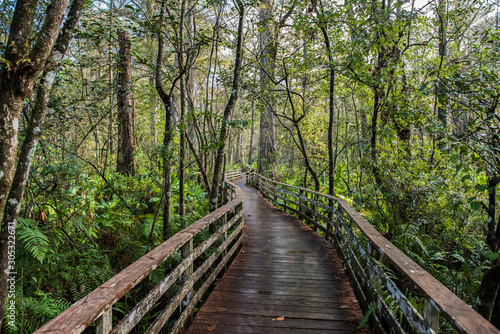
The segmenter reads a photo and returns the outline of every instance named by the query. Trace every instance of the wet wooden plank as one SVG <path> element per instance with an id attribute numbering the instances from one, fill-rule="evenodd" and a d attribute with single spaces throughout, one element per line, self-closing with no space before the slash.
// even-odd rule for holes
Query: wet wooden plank
<path id="1" fill-rule="evenodd" d="M 252 304 L 275 305 L 291 307 L 297 306 L 306 307 L 337 308 L 344 305 L 355 305 L 359 301 L 354 297 L 346 297 L 341 294 L 334 297 L 319 296 L 296 298 L 291 299 L 288 295 L 268 295 L 245 293 L 230 291 L 225 291 L 221 293 L 214 294 L 206 303 L 212 302 L 215 303 L 226 303 L 231 302 L 239 298 L 247 304 Z"/>
<path id="2" fill-rule="evenodd" d="M 345 309 L 350 309 L 351 305 L 340 305 L 345 308 L 328 308 L 316 307 L 312 308 L 300 307 L 294 307 L 279 305 L 257 304 L 249 304 L 233 302 L 234 303 L 228 302 L 225 304 L 208 303 L 206 313 L 216 313 L 223 312 L 227 314 L 238 315 L 263 316 L 271 316 L 275 318 L 283 317 L 287 318 L 306 319 L 312 319 L 336 321 L 349 321 L 345 318 L 346 313 Z"/>
<path id="3" fill-rule="evenodd" d="M 268 333 L 277 334 L 325 334 L 325 330 L 321 329 L 312 329 L 290 328 L 283 328 L 255 327 L 245 327 L 237 325 L 217 324 L 207 325 L 209 324 L 199 324 L 196 329 L 191 329 L 189 333 L 193 334 L 197 334 L 218 333 L 224 333 L 228 334 L 233 333 L 247 333 L 270 334 Z M 332 330 L 328 330 L 328 334 L 343 334 L 366 333 L 365 331 L 357 330 L 356 331 L 343 329 L 339 330 Z"/>
<path id="4" fill-rule="evenodd" d="M 346 331 L 357 331 L 357 323 L 354 321 L 333 321 L 313 319 L 288 318 L 284 317 L 284 320 L 280 321 L 280 317 L 268 316 L 234 315 L 224 317 L 226 318 L 215 317 L 210 313 L 200 313 L 195 320 L 186 333 L 190 333 L 193 330 L 207 329 L 208 326 L 221 325 L 237 326 L 240 328 L 260 328 L 260 330 L 267 329 L 267 333 L 274 333 L 275 328 L 289 329 L 289 328 L 313 330 L 321 330 L 330 332 L 331 330 Z"/>
<path id="5" fill-rule="evenodd" d="M 244 199 L 245 237 L 241 251 L 199 311 L 186 333 L 316 333 L 352 333 L 367 332 L 357 328 L 362 318 L 362 313 L 334 247 L 314 232 L 311 228 L 289 214 L 285 214 L 272 205 L 253 189 L 244 185 L 244 178 L 236 182 L 241 187 Z"/>

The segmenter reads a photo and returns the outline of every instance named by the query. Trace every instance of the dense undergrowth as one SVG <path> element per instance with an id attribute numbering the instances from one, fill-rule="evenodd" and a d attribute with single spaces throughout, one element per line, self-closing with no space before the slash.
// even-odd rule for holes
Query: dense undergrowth
<path id="1" fill-rule="evenodd" d="M 4 332 L 9 333 L 31 333 L 116 274 L 162 242 L 162 219 L 160 214 L 155 223 L 155 215 L 161 203 L 161 180 L 152 171 L 132 178 L 109 172 L 101 177 L 71 155 L 62 164 L 49 166 L 42 163 L 35 167 L 30 181 L 38 185 L 32 188 L 18 224 L 17 237 L 17 265 L 16 304 L 18 308 L 17 328 L 8 327 L 4 321 Z M 185 189 L 186 201 L 186 226 L 196 221 L 208 213 L 208 196 L 197 183 L 194 175 L 189 175 Z M 144 283 L 114 306 L 115 315 L 125 315 L 142 298 L 144 294 L 163 278 L 165 273 L 176 263 L 175 258 L 169 260 L 161 267 L 154 271 Z M 175 203 L 172 223 L 173 234 L 182 228 Z M 177 185 L 173 190 L 173 204 L 179 193 Z M 174 185 L 178 184 L 174 173 L 173 177 Z"/>

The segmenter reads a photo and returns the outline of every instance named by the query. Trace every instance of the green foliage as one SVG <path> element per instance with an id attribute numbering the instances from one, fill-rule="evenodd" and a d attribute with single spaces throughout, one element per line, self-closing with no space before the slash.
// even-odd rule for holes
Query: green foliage
<path id="1" fill-rule="evenodd" d="M 33 258 L 37 260 L 42 264 L 50 249 L 49 244 L 49 240 L 45 234 L 41 231 L 35 228 L 30 228 L 30 225 L 33 226 L 33 222 L 27 219 L 20 218 L 18 228 L 16 234 L 18 239 L 23 245 Z"/>
<path id="2" fill-rule="evenodd" d="M 161 214 L 155 223 L 155 216 L 161 205 L 161 179 L 154 173 L 141 174 L 136 177 L 127 177 L 113 173 L 105 173 L 106 181 L 91 172 L 84 172 L 85 166 L 74 156 L 59 164 L 49 165 L 44 162 L 34 165 L 32 179 L 41 187 L 32 189 L 38 205 L 31 207 L 27 218 L 19 218 L 17 233 L 19 261 L 17 271 L 22 276 L 15 304 L 22 305 L 19 309 L 23 316 L 17 328 L 4 330 L 14 332 L 30 333 L 99 286 L 163 241 Z M 190 224 L 207 214 L 208 207 L 207 193 L 195 182 L 195 174 L 188 174 L 185 190 L 187 209 L 186 223 Z M 178 260 L 175 256 L 152 273 L 144 285 L 149 287 L 131 294 L 130 305 L 134 305 L 153 284 L 157 284 Z M 174 187 L 173 209 L 177 207 L 178 188 Z M 174 214 L 174 231 L 179 231 L 178 214 Z M 45 190 L 55 183 L 59 184 L 56 191 L 50 193 Z M 46 147 L 48 153 L 56 153 L 57 149 Z M 177 183 L 175 173 L 172 178 Z"/>

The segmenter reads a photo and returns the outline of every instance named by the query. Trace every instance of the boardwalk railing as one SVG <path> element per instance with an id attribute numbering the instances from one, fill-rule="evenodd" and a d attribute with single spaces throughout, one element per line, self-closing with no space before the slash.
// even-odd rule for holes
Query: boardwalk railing
<path id="1" fill-rule="evenodd" d="M 450 329 L 450 324 L 457 333 L 500 333 L 499 331 L 432 276 L 381 235 L 376 229 L 344 200 L 321 193 L 274 181 L 252 172 L 247 177 L 247 183 L 260 191 L 262 195 L 278 206 L 310 224 L 317 230 L 323 232 L 325 238 L 333 242 L 343 262 L 362 307 L 370 313 L 370 324 L 376 333 L 437 333 L 440 327 Z M 416 297 L 425 298 L 423 310 L 418 310 L 409 299 L 408 289 Z"/>
<path id="2" fill-rule="evenodd" d="M 238 167 L 238 169 L 234 171 L 230 171 L 226 172 L 226 178 L 229 182 L 230 181 L 237 179 L 241 177 L 241 171 Z"/>
<path id="3" fill-rule="evenodd" d="M 193 309 L 214 281 L 218 274 L 227 266 L 228 262 L 242 242 L 243 215 L 242 196 L 240 188 L 226 181 L 230 190 L 228 194 L 229 202 L 178 233 L 135 262 L 35 332 L 39 334 L 44 333 L 80 333 L 95 322 L 97 334 L 116 333 L 129 333 L 147 313 L 155 307 L 162 296 L 168 293 L 173 296 L 145 333 L 158 333 L 175 312 L 178 316 L 171 328 L 171 333 L 179 333 L 192 314 Z M 134 288 L 146 277 L 170 257 L 180 256 L 180 262 L 114 327 L 112 323 L 112 313 L 113 305 Z M 201 236 L 207 234 L 211 225 L 216 227 L 214 233 L 205 239 Z M 178 291 L 170 289 L 175 283 L 179 285 Z M 199 245 L 193 242 L 201 239 Z"/>

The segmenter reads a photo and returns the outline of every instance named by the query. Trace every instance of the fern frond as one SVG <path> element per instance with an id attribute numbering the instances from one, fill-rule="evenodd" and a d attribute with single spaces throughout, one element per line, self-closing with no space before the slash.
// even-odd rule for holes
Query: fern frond
<path id="1" fill-rule="evenodd" d="M 42 263 L 46 257 L 49 250 L 49 241 L 46 235 L 41 231 L 37 229 L 33 229 L 23 224 L 18 225 L 17 235 L 18 239 L 22 242 L 25 248 L 34 258 Z"/>

